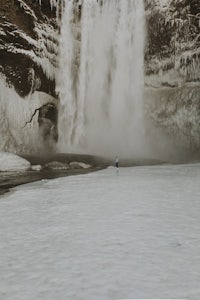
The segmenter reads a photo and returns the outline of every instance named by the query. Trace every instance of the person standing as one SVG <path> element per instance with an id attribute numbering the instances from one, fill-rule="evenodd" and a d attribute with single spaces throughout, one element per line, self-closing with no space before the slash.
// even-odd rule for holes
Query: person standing
<path id="1" fill-rule="evenodd" d="M 118 170 L 119 167 L 119 160 L 118 156 L 116 156 L 115 161 L 115 165 Z"/>

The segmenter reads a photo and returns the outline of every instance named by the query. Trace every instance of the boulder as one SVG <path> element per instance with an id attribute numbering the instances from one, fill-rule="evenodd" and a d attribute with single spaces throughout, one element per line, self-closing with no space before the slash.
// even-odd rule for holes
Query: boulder
<path id="1" fill-rule="evenodd" d="M 36 171 L 41 171 L 42 170 L 42 166 L 40 165 L 32 165 L 31 168 L 31 170 Z"/>
<path id="2" fill-rule="evenodd" d="M 85 168 L 83 169 L 91 168 L 91 165 L 83 163 L 84 162 L 70 162 L 69 165 L 70 169 L 80 169 Z"/>
<path id="3" fill-rule="evenodd" d="M 55 161 L 49 163 L 47 163 L 44 168 L 44 169 L 53 170 L 65 170 L 69 169 L 69 168 L 68 164 Z"/>
<path id="4" fill-rule="evenodd" d="M 0 171 L 25 171 L 30 170 L 31 164 L 30 166 L 30 162 L 23 158 L 15 154 L 6 152 L 0 152 Z"/>

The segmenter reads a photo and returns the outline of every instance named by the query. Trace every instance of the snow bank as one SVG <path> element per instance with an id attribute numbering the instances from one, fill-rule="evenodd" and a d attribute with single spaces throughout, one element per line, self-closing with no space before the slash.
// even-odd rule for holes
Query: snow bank
<path id="1" fill-rule="evenodd" d="M 30 163 L 26 160 L 12 153 L 2 152 L 0 152 L 0 171 L 25 171 L 30 169 Z"/>

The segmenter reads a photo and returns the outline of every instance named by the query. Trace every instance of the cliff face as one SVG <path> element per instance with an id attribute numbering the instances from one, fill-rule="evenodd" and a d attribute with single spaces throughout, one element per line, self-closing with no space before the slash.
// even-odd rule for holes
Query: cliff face
<path id="1" fill-rule="evenodd" d="M 36 90 L 45 92 L 55 97 L 55 69 L 57 65 L 58 51 L 58 22 L 61 11 L 61 1 L 43 0 L 1 0 L 0 23 L 0 72 L 5 75 L 7 82 L 14 86 L 18 94 L 23 97 Z M 145 0 L 146 18 L 146 26 L 147 34 L 146 39 L 145 62 L 145 72 L 147 76 L 151 75 L 151 85 L 163 85 L 174 86 L 193 81 L 200 81 L 200 9 L 199 0 Z M 159 83 L 157 79 L 156 75 L 159 75 Z M 147 79 L 146 84 L 150 84 Z"/>
<path id="2" fill-rule="evenodd" d="M 1 99 L 0 103 L 1 119 L 2 126 L 0 131 L 1 135 L 1 139 L 0 148 L 4 150 L 21 151 L 25 153 L 29 147 L 33 151 L 40 147 L 34 142 L 35 134 L 32 132 L 41 131 L 44 139 L 52 138 L 57 140 L 56 118 L 57 114 L 56 101 L 57 96 L 55 90 L 55 70 L 57 66 L 58 46 L 58 22 L 60 11 L 56 1 L 44 0 L 40 1 L 24 0 L 0 0 L 1 7 L 0 16 L 0 62 L 1 84 Z M 55 116 L 48 112 L 48 108 L 52 111 L 52 105 L 55 112 Z M 30 135 L 34 136 L 30 145 Z M 11 102 L 12 97 L 16 99 L 15 103 Z M 27 128 L 30 127 L 38 127 L 38 123 L 40 128 Z M 33 119 L 38 117 L 37 123 Z M 13 104 L 16 108 L 13 112 Z"/>
<path id="3" fill-rule="evenodd" d="M 0 69 L 1 79 L 0 84 L 1 88 L 0 111 L 1 116 L 0 125 L 0 133 L 1 137 L 0 150 L 9 150 L 23 152 L 40 150 L 42 144 L 49 140 L 57 141 L 57 108 L 59 104 L 56 85 L 55 76 L 58 65 L 59 41 L 59 27 L 61 16 L 61 10 L 64 0 L 0 0 L 1 9 L 0 14 Z M 200 108 L 199 104 L 200 92 L 200 9 L 199 0 L 144 0 L 145 4 L 146 18 L 145 76 L 145 91 L 146 113 L 155 126 L 167 132 L 175 138 L 181 135 L 185 148 L 200 148 L 200 123 Z M 76 17 L 81 18 L 81 1 L 77 0 L 79 11 Z M 36 144 L 37 136 L 42 136 L 41 141 Z M 101 5 L 104 1 L 98 1 Z"/>
<path id="4" fill-rule="evenodd" d="M 174 86 L 193 81 L 200 81 L 200 6 L 198 0 L 151 0 L 153 1 L 146 0 L 146 18 L 147 36 L 145 57 L 146 65 L 145 71 L 147 75 L 159 75 L 160 84 L 163 85 L 167 84 L 167 74 L 174 75 L 168 83 L 169 85 Z"/>
<path id="5" fill-rule="evenodd" d="M 156 127 L 161 129 L 165 133 L 181 144 L 182 149 L 186 149 L 190 152 L 198 151 L 200 147 L 200 50 L 200 9 L 199 0 L 145 0 L 146 10 L 146 23 L 147 33 L 145 57 L 145 92 L 145 96 L 147 108 L 147 114 L 151 119 Z"/>
<path id="6" fill-rule="evenodd" d="M 38 1 L 25 0 L 1 0 L 0 26 L 0 63 L 1 67 L 0 71 L 5 74 L 7 82 L 13 85 L 18 94 L 23 97 L 36 90 L 45 92 L 55 97 L 55 81 L 54 70 L 57 64 L 57 52 L 58 46 L 57 35 L 56 8 L 51 6 L 49 0 L 42 1 L 40 5 Z"/>

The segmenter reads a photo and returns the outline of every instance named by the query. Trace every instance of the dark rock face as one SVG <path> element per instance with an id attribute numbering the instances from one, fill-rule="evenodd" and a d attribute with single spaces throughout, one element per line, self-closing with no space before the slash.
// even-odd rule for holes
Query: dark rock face
<path id="1" fill-rule="evenodd" d="M 58 132 L 57 128 L 58 114 L 57 107 L 52 103 L 48 103 L 44 105 L 39 109 L 38 121 L 40 128 L 41 133 L 45 141 L 52 138 L 55 142 L 58 140 Z"/>
<path id="2" fill-rule="evenodd" d="M 1 0 L 0 25 L 0 72 L 6 75 L 7 82 L 14 86 L 19 95 L 23 97 L 36 90 L 44 92 L 56 97 L 54 70 L 57 65 L 58 43 L 58 20 L 61 15 L 61 7 L 65 1 L 57 1 L 58 7 L 52 6 L 52 1 L 48 0 L 35 1 L 29 0 Z M 188 71 L 186 75 L 187 81 L 200 80 L 198 70 L 195 71 L 196 77 L 191 74 L 191 69 L 193 65 L 199 63 L 200 57 L 200 9 L 199 0 L 169 0 L 166 5 L 162 6 L 160 0 L 145 0 L 146 18 L 147 38 L 145 56 L 146 66 L 146 74 L 157 74 L 160 70 L 165 71 L 175 68 L 181 71 L 186 68 Z M 44 65 L 48 65 L 45 69 Z"/>
<path id="3" fill-rule="evenodd" d="M 157 74 L 161 70 L 165 72 L 171 69 L 176 69 L 179 76 L 179 73 L 185 72 L 186 81 L 200 81 L 199 63 L 200 61 L 200 9 L 199 0 L 175 0 L 167 1 L 165 5 L 161 5 L 159 0 L 145 0 L 146 8 L 146 18 L 147 38 L 145 58 L 146 64 L 146 75 Z"/>
<path id="4" fill-rule="evenodd" d="M 18 94 L 23 97 L 36 90 L 45 92 L 55 97 L 55 82 L 54 69 L 57 64 L 57 49 L 58 43 L 56 38 L 57 34 L 56 11 L 55 7 L 51 8 L 49 0 L 41 1 L 41 6 L 38 1 L 25 0 L 1 0 L 0 25 L 0 70 L 5 76 L 8 83 L 14 86 Z"/>

